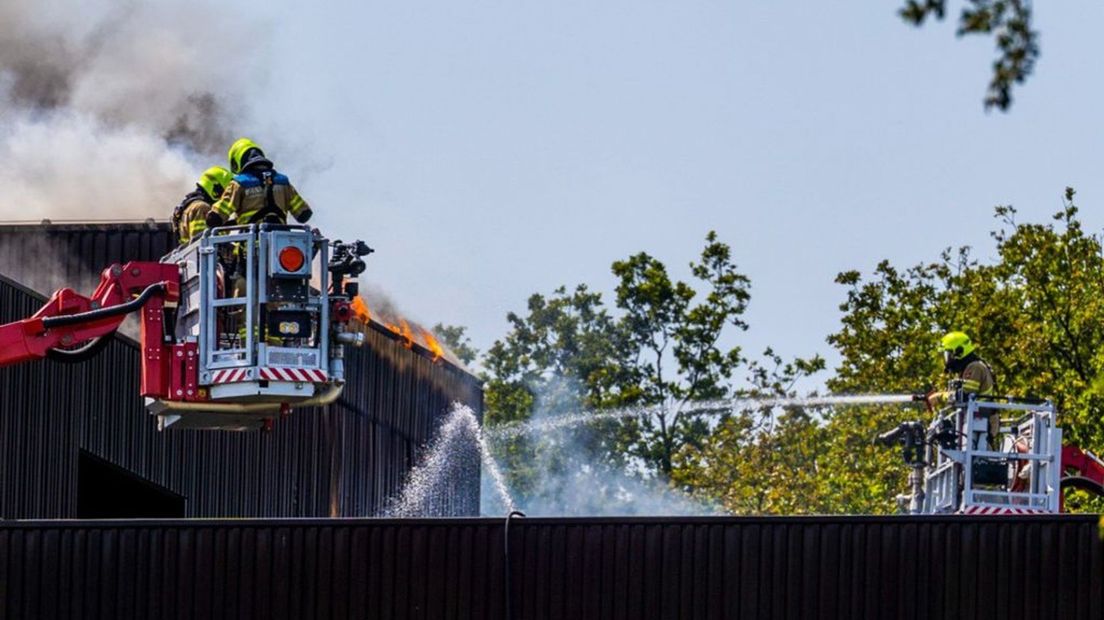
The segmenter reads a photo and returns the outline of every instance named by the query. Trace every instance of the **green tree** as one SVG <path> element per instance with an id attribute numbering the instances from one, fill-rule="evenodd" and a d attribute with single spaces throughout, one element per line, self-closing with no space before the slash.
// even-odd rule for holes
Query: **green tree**
<path id="1" fill-rule="evenodd" d="M 604 434 L 600 443 L 606 457 L 616 462 L 637 458 L 647 472 L 670 475 L 674 454 L 686 443 L 698 440 L 708 432 L 708 425 L 684 406 L 689 402 L 726 396 L 731 393 L 731 377 L 742 361 L 739 348 L 720 344 L 726 329 L 747 329 L 742 317 L 749 299 L 749 281 L 733 264 L 730 248 L 710 232 L 698 261 L 690 264 L 698 289 L 685 282 L 672 280 L 663 262 L 643 252 L 612 264 L 618 281 L 614 316 L 599 294 L 582 285 L 569 292 L 563 287 L 549 297 L 531 296 L 527 315 L 509 314 L 510 332 L 492 346 L 483 362 L 487 370 L 486 405 L 489 425 L 529 419 L 539 394 L 546 409 L 573 402 L 590 409 L 623 406 L 670 405 L 648 411 Z"/>
<path id="2" fill-rule="evenodd" d="M 550 415 L 563 415 L 582 408 L 597 408 L 624 401 L 619 391 L 632 384 L 624 332 L 605 307 L 600 294 L 580 285 L 570 291 L 562 286 L 548 296 L 535 294 L 529 297 L 526 314 L 509 313 L 507 319 L 511 327 L 507 335 L 493 344 L 484 357 L 485 403 L 484 421 L 491 428 L 528 421 L 536 409 Z M 565 472 L 575 466 L 574 455 L 556 449 L 555 445 L 527 434 L 494 438 L 495 455 L 502 461 L 513 491 L 529 501 L 534 493 L 558 494 L 560 490 L 547 488 L 548 480 L 567 480 Z M 622 453 L 614 448 L 600 448 L 607 435 L 582 433 L 572 439 L 588 445 L 596 465 L 610 467 L 623 462 Z"/>
<path id="3" fill-rule="evenodd" d="M 665 405 L 635 419 L 633 436 L 626 446 L 631 455 L 638 457 L 666 476 L 671 475 L 673 455 L 685 444 L 700 441 L 708 431 L 707 423 L 687 406 L 691 402 L 726 397 L 730 392 L 731 377 L 743 360 L 739 346 L 721 347 L 720 340 L 726 329 L 747 330 L 743 317 L 750 297 L 750 281 L 733 264 L 730 246 L 717 240 L 716 233 L 711 231 L 698 261 L 690 264 L 691 272 L 705 293 L 698 303 L 694 303 L 700 292 L 683 281 L 672 281 L 663 263 L 646 253 L 640 253 L 613 264 L 612 271 L 619 280 L 616 290 L 616 305 L 623 312 L 620 324 L 627 333 L 634 385 L 624 391 L 627 401 L 634 404 Z"/>
<path id="4" fill-rule="evenodd" d="M 828 440 L 816 412 L 800 406 L 774 407 L 750 406 L 723 416 L 702 441 L 684 446 L 676 456 L 672 479 L 682 490 L 719 505 L 727 512 L 735 514 L 791 514 L 823 512 L 818 477 Z M 769 348 L 761 359 L 748 362 L 747 386 L 739 392 L 745 397 L 795 397 L 797 381 L 823 369 L 825 364 L 820 357 L 786 363 Z"/>
<path id="5" fill-rule="evenodd" d="M 485 388 L 486 420 L 489 425 L 528 420 L 539 395 L 544 397 L 546 406 L 562 407 L 552 402 L 591 407 L 600 407 L 623 402 L 622 390 L 632 387 L 628 365 L 628 351 L 624 332 L 605 307 L 600 293 L 591 291 L 583 284 L 569 292 L 565 287 L 557 288 L 551 296 L 535 294 L 528 299 L 527 315 L 507 314 L 510 329 L 506 336 L 492 345 L 484 359 L 487 383 Z M 573 386 L 570 394 L 562 393 L 566 385 Z"/>
<path id="6" fill-rule="evenodd" d="M 1104 247 L 1099 236 L 1086 233 L 1078 218 L 1073 189 L 1067 189 L 1063 209 L 1047 224 L 1018 224 L 1015 209 L 1006 206 L 995 209 L 1001 225 L 992 235 L 996 245 L 996 260 L 983 264 L 974 258 L 969 248 L 945 251 L 939 261 L 900 270 L 883 261 L 867 279 L 856 271 L 842 273 L 836 280 L 848 288 L 841 329 L 828 339 L 843 357 L 834 377 L 826 383 L 833 392 L 905 392 L 941 386 L 945 380 L 935 349 L 938 336 L 957 328 L 971 334 L 996 372 L 998 391 L 1014 396 L 1050 398 L 1057 404 L 1066 439 L 1098 452 L 1104 445 L 1104 420 L 1098 415 L 1104 402 L 1104 294 Z M 828 482 L 860 485 L 875 491 L 888 484 L 880 457 L 847 460 L 860 450 L 863 434 L 898 422 L 900 409 L 871 411 L 855 420 L 834 417 L 828 420 L 833 453 L 842 459 L 828 459 Z M 887 497 L 860 493 L 848 508 L 880 512 L 889 505 Z M 868 425 L 859 433 L 856 424 Z"/>
<path id="7" fill-rule="evenodd" d="M 959 15 L 957 35 L 979 34 L 993 37 L 999 55 L 993 63 L 992 74 L 984 101 L 986 109 L 995 107 L 1006 111 L 1012 103 L 1011 91 L 1015 84 L 1022 84 L 1031 74 L 1039 54 L 1038 33 L 1032 29 L 1031 0 L 968 0 Z M 941 20 L 946 16 L 947 0 L 908 0 L 899 13 L 905 21 L 915 26 L 922 26 L 930 18 Z"/>
<path id="8" fill-rule="evenodd" d="M 466 365 L 470 365 L 479 357 L 479 351 L 472 344 L 471 340 L 466 334 L 467 328 L 462 326 L 446 325 L 438 322 L 431 330 L 443 344 L 449 350 Z"/>

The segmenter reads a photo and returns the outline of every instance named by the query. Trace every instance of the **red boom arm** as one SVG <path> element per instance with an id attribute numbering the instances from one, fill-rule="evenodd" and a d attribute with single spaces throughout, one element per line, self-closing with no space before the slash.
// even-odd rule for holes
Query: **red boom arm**
<path id="1" fill-rule="evenodd" d="M 163 346 L 160 330 L 162 320 L 161 311 L 165 305 L 174 306 L 179 298 L 179 273 L 176 265 L 147 262 L 130 262 L 123 266 L 113 265 L 102 272 L 100 283 L 91 297 L 81 296 L 68 287 L 56 291 L 41 309 L 30 318 L 0 326 L 0 367 L 44 358 L 51 348 L 73 346 L 114 332 L 129 313 L 146 306 L 141 325 L 145 363 L 144 371 L 150 370 L 150 357 L 160 358 L 158 349 Z M 156 326 L 158 333 L 148 333 Z"/>
<path id="2" fill-rule="evenodd" d="M 1062 458 L 1062 465 L 1063 471 L 1074 470 L 1077 477 L 1083 478 L 1094 483 L 1104 490 L 1104 463 L 1093 454 L 1085 451 L 1074 445 L 1063 445 Z"/>

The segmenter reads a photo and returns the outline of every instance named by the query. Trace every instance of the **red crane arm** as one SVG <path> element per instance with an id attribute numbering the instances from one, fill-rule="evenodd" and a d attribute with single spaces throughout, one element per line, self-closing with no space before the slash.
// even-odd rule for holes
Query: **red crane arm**
<path id="1" fill-rule="evenodd" d="M 1104 462 L 1091 453 L 1084 451 L 1076 445 L 1063 445 L 1062 454 L 1062 470 L 1075 470 L 1077 476 L 1096 483 L 1099 487 L 1104 488 Z"/>
<path id="2" fill-rule="evenodd" d="M 102 271 L 100 284 L 90 297 L 85 297 L 68 288 L 63 288 L 55 292 L 41 309 L 29 318 L 0 326 L 0 367 L 43 358 L 49 349 L 70 346 L 113 333 L 128 314 L 153 301 L 159 311 L 163 305 L 175 305 L 179 299 L 179 271 L 176 265 L 147 262 L 130 262 L 122 266 L 115 264 Z"/>

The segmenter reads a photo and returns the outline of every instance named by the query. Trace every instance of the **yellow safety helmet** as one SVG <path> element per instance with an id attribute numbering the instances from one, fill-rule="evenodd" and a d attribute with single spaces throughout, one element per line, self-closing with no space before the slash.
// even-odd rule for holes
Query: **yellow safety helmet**
<path id="1" fill-rule="evenodd" d="M 968 335 L 960 331 L 954 331 L 946 334 L 941 341 L 941 350 L 944 354 L 946 360 L 961 359 L 968 355 L 976 349 L 976 345 L 971 340 Z"/>
<path id="2" fill-rule="evenodd" d="M 231 171 L 235 174 L 240 173 L 242 166 L 242 159 L 246 152 L 253 149 L 263 152 L 257 144 L 248 138 L 239 138 L 230 147 L 228 153 L 228 159 Z"/>
<path id="3" fill-rule="evenodd" d="M 197 181 L 197 185 L 204 190 L 211 199 L 218 200 L 221 196 L 225 189 L 230 183 L 233 177 L 230 171 L 220 166 L 213 166 L 204 171 Z"/>

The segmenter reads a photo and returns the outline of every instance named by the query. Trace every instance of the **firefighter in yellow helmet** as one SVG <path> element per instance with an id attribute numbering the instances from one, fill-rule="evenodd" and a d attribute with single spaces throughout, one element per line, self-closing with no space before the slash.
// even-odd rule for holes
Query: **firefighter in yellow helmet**
<path id="1" fill-rule="evenodd" d="M 276 171 L 271 161 L 267 159 L 259 146 L 248 138 L 241 138 L 232 144 L 228 153 L 230 170 L 234 175 L 221 197 L 213 206 L 206 220 L 209 227 L 221 226 L 233 218 L 238 225 L 265 222 L 286 223 L 288 213 L 301 223 L 307 222 L 312 214 L 311 209 L 290 183 L 286 176 Z"/>
<path id="2" fill-rule="evenodd" d="M 951 390 L 933 393 L 928 396 L 928 402 L 935 407 L 953 398 L 959 390 L 962 395 L 992 396 L 995 391 L 995 377 L 989 364 L 978 355 L 977 348 L 968 335 L 960 331 L 954 331 L 945 335 L 941 340 L 940 349 L 943 355 L 945 371 L 955 376 L 951 383 Z M 988 442 L 990 449 L 998 449 L 995 443 L 999 430 L 999 411 L 995 409 L 983 409 L 978 410 L 988 414 Z"/>
<path id="3" fill-rule="evenodd" d="M 172 217 L 172 224 L 180 245 L 185 245 L 203 233 L 207 229 L 206 218 L 213 205 L 222 195 L 225 189 L 231 181 L 232 175 L 226 168 L 215 166 L 204 171 L 197 181 L 195 189 L 186 195 L 180 204 L 174 209 Z"/>

